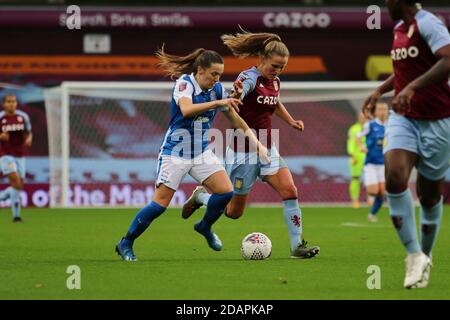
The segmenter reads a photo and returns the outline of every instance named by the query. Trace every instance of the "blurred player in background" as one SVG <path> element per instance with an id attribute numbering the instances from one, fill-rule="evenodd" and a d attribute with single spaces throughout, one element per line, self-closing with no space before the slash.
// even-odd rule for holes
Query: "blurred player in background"
<path id="1" fill-rule="evenodd" d="M 360 180 L 363 169 L 365 156 L 365 152 L 361 151 L 356 142 L 357 134 L 362 131 L 364 123 L 366 122 L 366 118 L 361 111 L 358 115 L 358 121 L 350 127 L 348 131 L 347 148 L 347 152 L 350 157 L 349 164 L 351 179 L 349 187 L 349 192 L 352 203 L 352 208 L 359 208 L 360 206 L 359 200 L 360 194 Z M 363 137 L 361 143 L 365 145 L 365 137 Z"/>
<path id="2" fill-rule="evenodd" d="M 358 133 L 356 139 L 358 147 L 361 151 L 366 154 L 364 162 L 364 182 L 366 189 L 368 195 L 374 197 L 374 201 L 371 207 L 368 217 L 369 221 L 373 222 L 377 222 L 377 218 L 376 215 L 384 203 L 385 191 L 385 170 L 383 152 L 383 147 L 385 135 L 385 124 L 388 117 L 388 106 L 386 103 L 378 102 L 374 110 L 374 115 L 375 119 L 369 121 L 364 124 L 363 130 Z M 365 145 L 363 144 L 362 139 L 365 138 Z"/>
<path id="3" fill-rule="evenodd" d="M 20 193 L 24 186 L 25 172 L 25 151 L 26 147 L 30 147 L 32 143 L 31 123 L 28 115 L 24 112 L 17 109 L 17 99 L 15 95 L 8 94 L 3 97 L 3 111 L 0 112 L 0 123 L 1 127 L 0 140 L 1 149 L 0 150 L 1 157 L 0 162 L 3 175 L 8 177 L 11 186 L 0 192 L 0 200 L 5 200 L 10 199 L 13 216 L 13 222 L 22 222 L 21 214 Z"/>
<path id="4" fill-rule="evenodd" d="M 244 57 L 256 55 L 260 55 L 260 64 L 242 72 L 235 83 L 235 87 L 243 86 L 242 92 L 236 92 L 236 96 L 242 100 L 243 104 L 239 112 L 241 116 L 251 128 L 256 130 L 260 141 L 267 140 L 267 146 L 270 150 L 270 163 L 264 163 L 255 160 L 254 153 L 249 152 L 248 146 L 244 143 L 240 145 L 235 142 L 226 151 L 227 172 L 231 179 L 234 189 L 234 194 L 225 212 L 226 216 L 235 219 L 241 217 L 246 207 L 249 192 L 258 178 L 266 182 L 279 194 L 283 201 L 285 220 L 287 224 L 290 238 L 290 254 L 292 258 L 311 258 L 318 254 L 320 250 L 318 246 L 307 247 L 307 242 L 303 239 L 302 228 L 303 223 L 301 211 L 299 207 L 297 190 L 290 171 L 278 152 L 276 145 L 271 143 L 272 115 L 274 113 L 294 129 L 300 131 L 304 131 L 304 125 L 302 121 L 293 119 L 280 100 L 280 81 L 279 76 L 287 65 L 289 56 L 289 50 L 278 35 L 269 33 L 250 33 L 243 30 L 235 35 L 223 35 L 222 40 L 235 56 Z M 185 204 L 183 208 L 183 217 L 187 218 L 198 208 L 209 203 L 211 195 L 202 188 L 197 188 Z M 262 131 L 265 137 L 260 136 Z"/>
<path id="5" fill-rule="evenodd" d="M 219 81 L 224 69 L 223 58 L 216 52 L 203 49 L 198 49 L 186 56 L 168 55 L 162 48 L 157 55 L 161 61 L 159 66 L 165 69 L 170 76 L 178 78 L 173 91 L 171 103 L 171 114 L 169 127 L 160 150 L 155 193 L 151 203 L 139 211 L 125 236 L 116 247 L 116 252 L 126 261 L 137 261 L 133 249 L 134 241 L 148 228 L 151 223 L 165 211 L 183 178 L 188 174 L 197 181 L 210 189 L 213 193 L 208 202 L 208 208 L 202 220 L 194 225 L 194 229 L 206 238 L 208 244 L 213 250 L 220 251 L 223 244 L 216 234 L 212 232 L 211 227 L 218 220 L 233 194 L 233 188 L 224 168 L 217 156 L 208 147 L 208 131 L 219 109 L 223 111 L 234 127 L 242 129 L 248 136 L 253 145 L 258 145 L 259 152 L 267 159 L 267 149 L 258 142 L 256 137 L 235 110 L 242 103 L 238 99 L 227 98 L 227 94 Z"/>
<path id="6" fill-rule="evenodd" d="M 449 165 L 450 151 L 450 89 L 448 83 L 448 60 L 450 56 L 450 36 L 447 28 L 436 16 L 420 8 L 413 0 L 386 0 L 391 17 L 394 21 L 401 20 L 394 28 L 394 38 L 391 54 L 393 62 L 394 72 L 366 101 L 365 110 L 372 109 L 382 94 L 395 88 L 395 96 L 392 103 L 394 112 L 390 115 L 387 127 L 387 145 L 384 151 L 385 155 L 387 199 L 393 223 L 400 239 L 408 253 L 406 260 L 406 273 L 404 284 L 405 288 L 422 288 L 427 286 L 432 264 L 432 250 L 440 227 L 443 209 L 443 194 L 444 180 Z M 420 243 L 417 235 L 412 194 L 408 188 L 408 181 L 413 167 L 417 167 L 418 175 L 416 185 L 420 203 L 420 228 L 421 232 Z"/>

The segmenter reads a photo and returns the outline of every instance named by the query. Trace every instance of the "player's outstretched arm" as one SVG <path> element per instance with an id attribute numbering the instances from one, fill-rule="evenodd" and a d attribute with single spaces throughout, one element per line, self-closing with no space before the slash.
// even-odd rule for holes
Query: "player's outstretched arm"
<path id="1" fill-rule="evenodd" d="M 357 147 L 358 145 L 359 150 L 365 153 L 367 153 L 367 148 L 362 142 L 362 138 L 368 135 L 370 131 L 370 127 L 368 122 L 364 124 L 362 131 L 361 131 L 357 133 L 355 139 Z"/>
<path id="2" fill-rule="evenodd" d="M 303 121 L 299 120 L 295 120 L 289 113 L 283 104 L 279 100 L 278 102 L 275 110 L 275 114 L 284 121 L 292 127 L 297 130 L 302 131 L 304 130 L 304 125 Z"/>
<path id="3" fill-rule="evenodd" d="M 393 90 L 394 88 L 394 81 L 395 77 L 393 73 L 392 75 L 387 78 L 369 97 L 367 97 L 363 104 L 362 109 L 362 111 L 367 118 L 372 118 L 375 107 L 377 103 L 380 99 L 382 95 Z"/>
<path id="4" fill-rule="evenodd" d="M 230 98 L 219 100 L 217 100 L 205 103 L 196 104 L 192 103 L 192 100 L 186 97 L 181 97 L 179 101 L 180 110 L 184 117 L 191 117 L 202 113 L 212 109 L 225 106 L 231 108 L 239 110 L 237 107 L 243 103 L 239 100 L 234 98 Z"/>
<path id="5" fill-rule="evenodd" d="M 396 104 L 398 110 L 406 110 L 408 107 L 416 91 L 426 87 L 432 84 L 441 82 L 449 78 L 450 72 L 450 44 L 436 51 L 436 56 L 440 58 L 440 59 L 435 65 L 422 75 L 410 83 L 396 96 L 392 102 L 395 106 Z"/>
<path id="6" fill-rule="evenodd" d="M 223 113 L 228 118 L 232 125 L 234 129 L 240 129 L 244 132 L 245 136 L 249 138 L 250 143 L 254 148 L 256 145 L 256 149 L 262 161 L 267 163 L 270 162 L 267 148 L 263 145 L 259 141 L 254 133 L 247 124 L 238 114 L 234 109 L 230 109 Z"/>

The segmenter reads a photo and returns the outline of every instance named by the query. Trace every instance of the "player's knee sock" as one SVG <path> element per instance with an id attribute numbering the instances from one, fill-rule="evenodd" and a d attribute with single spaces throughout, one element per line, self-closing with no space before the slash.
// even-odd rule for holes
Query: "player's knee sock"
<path id="1" fill-rule="evenodd" d="M 198 194 L 197 199 L 200 203 L 203 203 L 203 205 L 207 206 L 210 198 L 211 196 L 212 195 L 206 192 L 202 192 Z"/>
<path id="2" fill-rule="evenodd" d="M 284 217 L 287 225 L 290 238 L 291 250 L 293 250 L 298 247 L 301 243 L 302 227 L 302 213 L 298 203 L 298 199 L 283 200 L 284 213 Z"/>
<path id="3" fill-rule="evenodd" d="M 165 207 L 161 206 L 155 202 L 153 200 L 150 204 L 140 210 L 132 222 L 132 223 L 125 238 L 126 241 L 128 241 L 128 244 L 132 245 L 135 239 L 139 237 L 149 226 L 153 220 L 160 216 L 166 209 Z"/>
<path id="4" fill-rule="evenodd" d="M 376 215 L 382 206 L 384 201 L 384 198 L 380 196 L 376 196 L 373 204 L 370 211 L 372 215 Z"/>
<path id="5" fill-rule="evenodd" d="M 204 216 L 199 226 L 203 229 L 205 228 L 209 229 L 218 219 L 223 212 L 233 195 L 233 191 L 221 194 L 213 194 L 211 195 L 207 204 L 207 208 Z"/>
<path id="6" fill-rule="evenodd" d="M 400 239 L 402 243 L 408 252 L 409 253 L 413 253 L 421 251 L 421 250 L 417 236 L 413 198 L 409 188 L 403 192 L 398 194 L 393 194 L 387 193 L 388 204 L 389 206 L 391 218 Z"/>
<path id="7" fill-rule="evenodd" d="M 11 202 L 11 207 L 13 215 L 14 218 L 19 217 L 20 217 L 20 190 L 13 188 L 12 189 L 10 192 Z"/>
<path id="8" fill-rule="evenodd" d="M 430 256 L 432 249 L 438 234 L 441 223 L 443 210 L 443 199 L 441 196 L 441 199 L 434 207 L 430 208 L 424 208 L 422 205 L 420 210 L 421 216 L 421 244 L 422 250 L 426 255 Z"/>
<path id="9" fill-rule="evenodd" d="M 13 188 L 11 186 L 5 189 L 0 192 L 0 200 L 2 201 L 6 200 L 11 197 L 11 193 Z"/>
<path id="10" fill-rule="evenodd" d="M 352 201 L 357 201 L 359 200 L 360 192 L 360 182 L 359 178 L 352 178 L 350 184 L 349 188 L 350 196 Z"/>

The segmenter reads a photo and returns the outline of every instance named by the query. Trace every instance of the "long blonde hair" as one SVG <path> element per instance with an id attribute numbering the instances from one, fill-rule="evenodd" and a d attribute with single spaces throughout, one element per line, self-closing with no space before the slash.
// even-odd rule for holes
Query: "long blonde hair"
<path id="1" fill-rule="evenodd" d="M 285 57 L 289 57 L 290 53 L 287 47 L 278 35 L 271 33 L 253 33 L 246 31 L 240 27 L 241 32 L 234 35 L 228 34 L 221 35 L 222 42 L 232 51 L 233 55 L 240 57 L 245 57 L 257 55 L 264 57 L 269 57 L 275 54 Z"/>
<path id="2" fill-rule="evenodd" d="M 203 48 L 196 49 L 196 50 L 185 56 L 180 56 L 168 54 L 164 51 L 164 44 L 162 48 L 157 51 L 156 54 L 160 61 L 157 66 L 165 70 L 166 73 L 172 78 L 177 78 L 185 74 L 196 73 L 199 66 L 205 69 L 209 68 L 211 64 L 216 63 L 223 64 L 224 62 L 222 57 L 216 52 L 211 50 L 207 50 Z"/>

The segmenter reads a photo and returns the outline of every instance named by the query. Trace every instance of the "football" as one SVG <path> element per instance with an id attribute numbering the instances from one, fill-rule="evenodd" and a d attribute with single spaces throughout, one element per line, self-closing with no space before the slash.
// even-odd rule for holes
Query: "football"
<path id="1" fill-rule="evenodd" d="M 271 254 L 272 250 L 272 245 L 271 241 L 265 234 L 258 232 L 254 232 L 244 237 L 241 246 L 241 254 L 244 259 L 249 260 L 263 260 L 269 258 Z"/>

